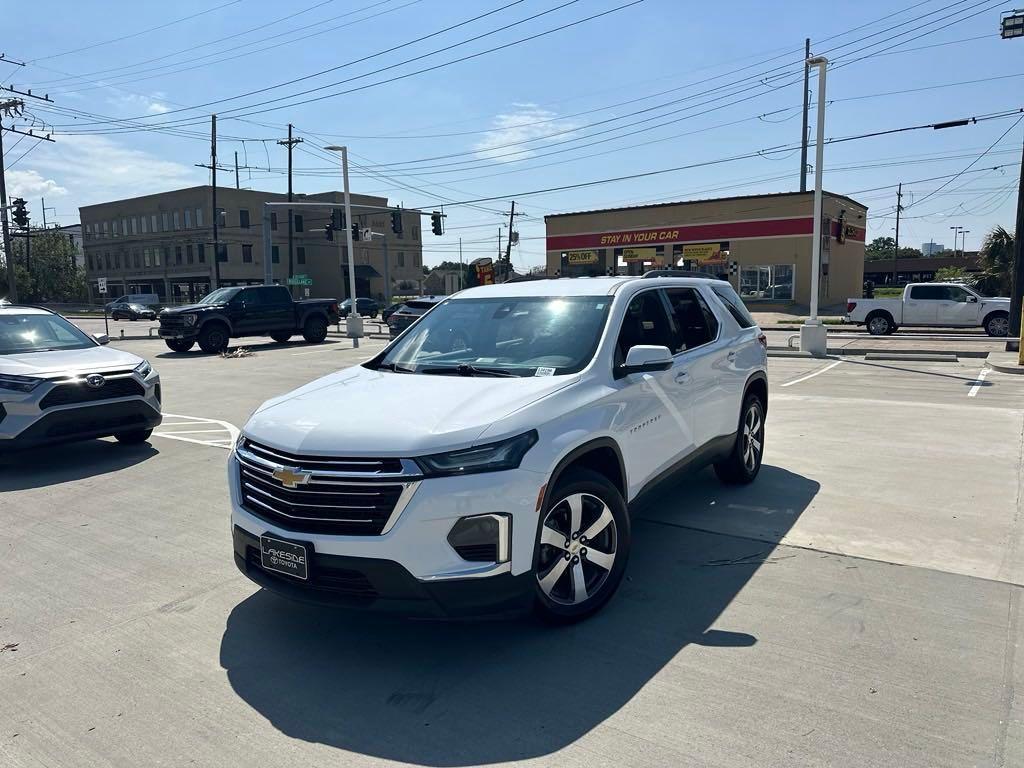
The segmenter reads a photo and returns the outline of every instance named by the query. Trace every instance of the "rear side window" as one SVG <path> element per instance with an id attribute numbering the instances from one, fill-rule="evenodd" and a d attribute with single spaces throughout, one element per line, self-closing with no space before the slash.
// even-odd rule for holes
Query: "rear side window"
<path id="1" fill-rule="evenodd" d="M 732 316 L 741 328 L 749 328 L 755 326 L 756 322 L 731 286 L 727 284 L 712 284 L 711 288 L 715 295 L 720 299 L 727 310 Z"/>
<path id="2" fill-rule="evenodd" d="M 671 347 L 673 339 L 668 317 L 658 290 L 649 290 L 634 296 L 628 304 L 619 334 L 616 349 L 616 365 L 623 364 L 629 349 L 634 346 L 643 345 L 651 345 Z"/>
<path id="3" fill-rule="evenodd" d="M 669 346 L 674 354 L 709 343 L 717 337 L 718 329 L 718 321 L 710 308 L 696 289 L 690 288 L 673 288 L 663 291 L 670 307 L 673 329 L 672 342 Z"/>
<path id="4" fill-rule="evenodd" d="M 949 292 L 947 286 L 937 285 L 919 285 L 911 288 L 910 298 L 916 300 L 949 300 Z"/>

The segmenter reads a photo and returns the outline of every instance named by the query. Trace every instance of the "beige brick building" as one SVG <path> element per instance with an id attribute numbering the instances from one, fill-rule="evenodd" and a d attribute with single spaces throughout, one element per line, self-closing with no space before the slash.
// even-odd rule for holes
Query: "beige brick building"
<path id="1" fill-rule="evenodd" d="M 746 303 L 762 305 L 809 305 L 813 222 L 813 192 L 758 195 L 579 212 L 545 216 L 547 273 L 565 275 L 641 274 L 646 270 L 663 266 L 680 266 L 717 275 L 726 274 Z M 836 305 L 862 293 L 867 207 L 850 198 L 825 191 L 823 202 L 823 250 L 819 300 L 823 306 Z"/>
<path id="2" fill-rule="evenodd" d="M 91 298 L 98 299 L 97 279 L 107 278 L 107 300 L 128 293 L 155 293 L 167 304 L 195 301 L 217 285 L 259 284 L 264 281 L 265 259 L 262 230 L 263 202 L 286 202 L 285 194 L 217 187 L 217 207 L 222 211 L 218 234 L 221 253 L 219 264 L 214 262 L 212 186 L 200 186 L 83 207 L 80 211 L 87 277 Z M 370 210 L 356 206 L 388 207 L 387 198 L 352 194 L 353 218 L 362 227 L 385 235 L 354 243 L 358 295 L 385 299 L 385 275 L 389 275 L 392 286 L 422 281 L 422 224 L 418 214 L 404 213 L 402 234 L 392 233 L 390 214 L 385 210 Z M 325 226 L 330 220 L 330 209 L 303 208 L 293 209 L 291 274 L 310 276 L 309 297 L 348 297 L 348 258 L 344 232 L 336 233 L 333 242 L 326 239 Z M 272 220 L 271 265 L 275 282 L 285 283 L 289 276 L 288 209 L 278 209 Z M 343 208 L 341 191 L 293 196 L 293 202 L 323 201 Z M 305 296 L 307 288 L 293 288 L 295 297 Z"/>

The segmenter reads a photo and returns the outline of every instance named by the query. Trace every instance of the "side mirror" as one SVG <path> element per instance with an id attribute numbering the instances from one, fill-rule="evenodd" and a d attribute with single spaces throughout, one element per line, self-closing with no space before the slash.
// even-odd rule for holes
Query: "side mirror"
<path id="1" fill-rule="evenodd" d="M 630 348 L 627 353 L 625 363 L 617 369 L 616 374 L 620 377 L 634 373 L 661 371 L 669 369 L 673 365 L 672 353 L 667 347 L 654 345 L 637 345 Z"/>
<path id="2" fill-rule="evenodd" d="M 97 333 L 93 335 L 94 339 L 101 345 L 106 345 L 110 343 L 110 337 L 105 333 Z"/>
<path id="3" fill-rule="evenodd" d="M 978 301 L 978 297 L 974 295 L 968 295 L 967 297 L 967 301 L 971 303 L 977 303 Z"/>

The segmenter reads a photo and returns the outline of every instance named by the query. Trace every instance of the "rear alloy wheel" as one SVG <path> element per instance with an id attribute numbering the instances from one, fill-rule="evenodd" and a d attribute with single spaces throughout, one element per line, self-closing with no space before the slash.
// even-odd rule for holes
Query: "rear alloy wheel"
<path id="1" fill-rule="evenodd" d="M 139 430 L 134 430 L 115 434 L 116 439 L 120 444 L 130 445 L 139 444 L 148 440 L 152 434 L 153 429 L 143 429 Z"/>
<path id="2" fill-rule="evenodd" d="M 203 352 L 210 354 L 215 354 L 224 350 L 228 347 L 229 337 L 227 329 L 219 323 L 211 323 L 202 329 L 199 335 L 199 345 Z"/>
<path id="3" fill-rule="evenodd" d="M 194 339 L 191 338 L 187 339 L 165 339 L 166 345 L 173 351 L 181 353 L 188 352 L 194 344 Z"/>
<path id="4" fill-rule="evenodd" d="M 303 329 L 303 338 L 309 343 L 321 343 L 326 339 L 328 327 L 326 320 L 323 317 L 315 316 L 307 319 Z"/>
<path id="5" fill-rule="evenodd" d="M 763 456 L 765 429 L 764 407 L 757 395 L 748 395 L 744 403 L 739 428 L 734 447 L 728 458 L 714 464 L 715 472 L 721 481 L 730 484 L 744 484 L 752 482 L 759 472 Z"/>
<path id="6" fill-rule="evenodd" d="M 893 325 L 890 319 L 886 315 L 881 314 L 871 317 L 867 322 L 867 328 L 870 334 L 878 336 L 883 335 L 887 335 L 891 333 L 893 329 Z"/>
<path id="7" fill-rule="evenodd" d="M 571 470 L 558 484 L 551 495 L 553 501 L 546 509 L 540 529 L 535 556 L 536 592 L 536 609 L 543 619 L 556 623 L 578 621 L 596 612 L 611 598 L 622 579 L 629 553 L 630 529 L 625 503 L 616 487 L 602 476 L 589 470 Z"/>
<path id="8" fill-rule="evenodd" d="M 991 337 L 1004 337 L 1008 335 L 1009 331 L 1009 319 L 1007 315 L 1001 313 L 995 314 L 988 318 L 985 324 L 985 332 Z"/>

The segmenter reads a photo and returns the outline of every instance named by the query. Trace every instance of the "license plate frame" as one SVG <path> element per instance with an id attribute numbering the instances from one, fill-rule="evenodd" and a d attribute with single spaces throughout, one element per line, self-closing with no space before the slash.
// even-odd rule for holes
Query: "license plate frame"
<path id="1" fill-rule="evenodd" d="M 261 568 L 268 571 L 301 581 L 309 581 L 309 560 L 312 549 L 308 544 L 287 540 L 272 534 L 262 534 L 259 538 Z"/>

